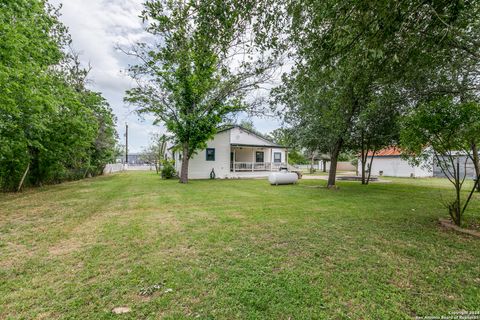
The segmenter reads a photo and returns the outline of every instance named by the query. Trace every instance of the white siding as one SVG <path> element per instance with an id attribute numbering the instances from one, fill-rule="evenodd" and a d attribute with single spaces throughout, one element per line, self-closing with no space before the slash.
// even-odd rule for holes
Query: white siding
<path id="1" fill-rule="evenodd" d="M 402 177 L 433 177 L 433 171 L 423 166 L 413 166 L 408 163 L 408 161 L 404 160 L 399 157 L 395 156 L 388 157 L 374 157 L 372 165 L 372 175 L 376 176 L 380 176 L 380 171 L 383 171 L 383 176 Z M 361 174 L 361 160 L 358 164 L 358 170 Z M 367 164 L 369 164 L 371 159 L 369 156 L 367 159 Z"/>
<path id="2" fill-rule="evenodd" d="M 178 150 L 174 152 L 172 150 L 172 159 L 174 159 L 175 163 L 175 169 L 178 174 L 180 174 L 181 168 L 181 162 L 182 162 L 180 157 L 181 153 L 181 151 L 178 151 Z"/>
<path id="3" fill-rule="evenodd" d="M 273 144 L 267 140 L 263 139 L 244 130 L 238 127 L 235 127 L 229 130 L 230 136 L 230 140 L 232 144 L 238 144 L 266 146 L 274 146 L 274 144 Z"/>
<path id="4" fill-rule="evenodd" d="M 270 153 L 269 161 L 271 158 L 271 162 L 274 162 L 274 153 L 281 153 L 281 160 L 280 162 L 286 163 L 286 154 L 285 149 L 276 148 L 272 148 L 271 151 L 271 155 Z"/>
<path id="5" fill-rule="evenodd" d="M 281 162 L 286 162 L 286 153 L 285 149 L 265 147 L 246 147 L 234 146 L 231 148 L 235 150 L 235 162 L 256 162 L 256 152 L 260 151 L 264 153 L 264 162 L 266 163 L 273 162 L 274 158 L 274 153 L 276 152 L 281 153 Z"/>
<path id="6" fill-rule="evenodd" d="M 235 161 L 238 162 L 254 162 L 255 160 L 255 152 L 254 148 L 244 147 L 235 147 Z"/>
<path id="7" fill-rule="evenodd" d="M 201 150 L 195 155 L 190 158 L 189 165 L 189 179 L 209 179 L 212 168 L 214 169 L 217 178 L 224 178 L 230 173 L 230 135 L 228 130 L 223 132 L 219 133 L 211 140 L 207 142 L 207 148 L 215 148 L 215 161 L 206 161 L 206 150 Z M 176 154 L 176 170 L 180 175 L 181 169 L 181 160 L 179 160 L 178 151 Z"/>
<path id="8" fill-rule="evenodd" d="M 209 179 L 212 168 L 214 169 L 217 178 L 226 178 L 231 176 L 230 167 L 230 153 L 235 148 L 235 162 L 255 162 L 255 151 L 264 151 L 264 162 L 273 162 L 273 156 L 274 152 L 281 152 L 281 162 L 286 162 L 286 151 L 282 148 L 271 148 L 265 146 L 276 146 L 270 142 L 237 127 L 233 128 L 216 134 L 214 138 L 207 143 L 207 148 L 215 148 L 215 161 L 206 161 L 206 149 L 199 151 L 196 155 L 192 156 L 189 162 L 189 179 Z M 175 167 L 179 175 L 181 170 L 181 161 L 180 156 L 181 152 L 177 151 L 175 154 Z M 242 144 L 247 146 L 231 146 L 231 144 Z"/>

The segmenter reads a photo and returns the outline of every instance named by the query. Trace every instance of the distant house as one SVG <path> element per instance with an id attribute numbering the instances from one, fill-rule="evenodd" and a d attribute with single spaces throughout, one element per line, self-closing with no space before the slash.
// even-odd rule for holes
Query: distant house
<path id="1" fill-rule="evenodd" d="M 401 150 L 395 147 L 389 147 L 376 152 L 373 159 L 372 168 L 369 168 L 368 166 L 371 160 L 372 152 L 368 152 L 367 162 L 367 168 L 371 171 L 372 176 L 411 177 L 434 177 L 434 169 L 426 165 L 415 166 L 411 165 L 408 161 L 401 158 Z M 361 172 L 362 165 L 361 163 L 361 159 L 359 156 L 358 167 L 358 172 Z"/>
<path id="2" fill-rule="evenodd" d="M 228 178 L 259 177 L 266 176 L 272 171 L 277 171 L 283 167 L 287 167 L 288 152 L 286 147 L 274 143 L 254 132 L 236 125 L 219 130 L 213 138 L 207 142 L 207 147 L 190 158 L 188 173 L 190 179 L 208 179 L 213 169 L 216 178 Z M 181 152 L 177 151 L 171 153 L 175 161 L 175 168 L 180 175 L 181 170 L 182 156 Z"/>
<path id="3" fill-rule="evenodd" d="M 454 155 L 454 164 L 458 159 L 459 167 L 459 173 L 460 177 L 464 177 L 472 179 L 476 179 L 476 173 L 475 169 L 474 164 L 470 157 L 462 151 L 452 151 L 452 155 Z M 441 167 L 436 161 L 434 161 L 433 170 L 433 175 L 436 177 L 446 177 L 446 176 Z M 444 158 L 444 168 L 446 164 L 449 168 L 450 172 L 454 172 L 453 171 L 449 162 L 447 157 Z"/>

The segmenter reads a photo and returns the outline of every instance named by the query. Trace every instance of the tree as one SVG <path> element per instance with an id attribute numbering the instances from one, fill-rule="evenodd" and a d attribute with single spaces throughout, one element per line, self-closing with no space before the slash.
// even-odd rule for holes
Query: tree
<path id="1" fill-rule="evenodd" d="M 387 92 L 381 94 L 377 94 L 372 100 L 360 113 L 354 125 L 354 129 L 348 146 L 360 154 L 362 184 L 368 184 L 370 180 L 372 166 L 376 152 L 383 148 L 396 145 L 398 142 L 399 129 L 398 124 L 398 120 L 400 113 L 401 106 L 399 106 L 400 100 L 395 93 Z M 366 175 L 367 167 L 370 169 Z M 367 162 L 370 156 L 370 163 Z"/>
<path id="2" fill-rule="evenodd" d="M 88 91 L 85 95 L 89 96 L 93 100 L 90 106 L 96 119 L 97 125 L 97 130 L 95 138 L 90 147 L 90 164 L 93 175 L 98 175 L 102 174 L 106 164 L 114 162 L 118 154 L 119 154 L 117 145 L 118 137 L 115 127 L 116 123 L 116 119 L 110 106 L 106 100 L 98 93 Z"/>
<path id="3" fill-rule="evenodd" d="M 436 62 L 434 67 L 427 63 L 418 65 L 415 73 L 411 74 L 407 74 L 405 85 L 410 101 L 422 102 L 437 99 L 442 97 L 453 98 L 457 101 L 464 103 L 476 103 L 480 102 L 480 87 L 477 82 L 480 77 L 480 56 L 474 54 L 475 51 L 467 50 L 467 51 L 458 48 L 458 43 L 455 39 L 461 37 L 462 41 L 467 39 L 465 33 L 469 34 L 468 42 L 472 41 L 480 43 L 480 35 L 474 26 L 479 24 L 478 13 L 477 15 L 476 22 L 471 20 L 470 14 L 462 14 L 462 23 L 468 23 L 465 25 L 471 25 L 470 30 L 458 30 L 456 34 L 450 38 L 447 34 L 448 43 L 454 47 L 453 52 L 446 55 L 441 51 L 435 54 L 433 52 L 431 59 Z M 480 175 L 480 167 L 478 155 L 479 136 L 472 136 L 470 156 L 475 169 L 476 175 Z M 456 25 L 451 25 L 452 30 L 458 29 Z M 477 191 L 480 191 L 480 185 L 477 185 Z M 475 50 L 479 53 L 479 47 Z M 471 12 L 478 12 L 478 9 Z"/>
<path id="4" fill-rule="evenodd" d="M 288 155 L 288 163 L 292 165 L 304 164 L 308 164 L 309 162 L 307 158 L 299 151 L 295 149 L 290 149 Z"/>
<path id="5" fill-rule="evenodd" d="M 450 215 L 455 224 L 461 225 L 462 218 L 480 177 L 478 175 L 475 184 L 466 200 L 462 200 L 461 192 L 466 176 L 466 166 L 467 158 L 460 164 L 460 155 L 471 155 L 471 142 L 473 137 L 480 135 L 480 105 L 476 103 L 465 103 L 457 102 L 451 97 L 442 97 L 422 103 L 404 118 L 401 133 L 401 147 L 416 165 L 429 161 L 431 165 L 435 162 L 455 188 L 455 198 L 446 204 Z"/>
<path id="6" fill-rule="evenodd" d="M 145 2 L 142 20 L 148 24 L 147 31 L 158 40 L 156 45 L 139 44 L 127 53 L 138 58 L 141 62 L 129 69 L 131 76 L 137 80 L 137 86 L 126 93 L 125 101 L 139 106 L 138 113 L 153 113 L 159 122 L 164 123 L 168 131 L 174 134 L 176 142 L 182 150 L 181 183 L 188 183 L 188 166 L 190 158 L 199 150 L 204 148 L 207 141 L 213 137 L 218 127 L 229 114 L 246 109 L 242 100 L 246 93 L 265 80 L 267 70 L 271 65 L 271 61 L 260 58 L 256 61 L 240 58 L 255 53 L 250 45 L 252 40 L 244 32 L 251 23 L 250 9 L 255 1 L 176 1 L 156 0 Z"/>
<path id="7" fill-rule="evenodd" d="M 296 51 L 296 62 L 292 72 L 283 78 L 283 86 L 274 92 L 277 97 L 276 101 L 287 107 L 286 119 L 294 127 L 310 130 L 304 134 L 309 137 L 310 141 L 305 141 L 305 145 L 312 145 L 308 149 L 330 154 L 331 159 L 327 187 L 335 187 L 336 170 L 338 157 L 351 137 L 355 122 L 361 111 L 368 105 L 373 94 L 376 90 L 375 85 L 388 69 L 387 62 L 389 61 L 375 46 L 374 41 L 378 40 L 365 23 L 371 20 L 372 8 L 353 2 L 348 12 L 331 8 L 332 3 L 308 1 L 301 5 L 291 4 L 289 8 L 292 17 L 289 39 Z M 361 41 L 357 39 L 358 35 L 364 36 Z M 341 19 L 342 25 L 335 24 Z"/>
<path id="8" fill-rule="evenodd" d="M 257 131 L 255 127 L 254 126 L 253 121 L 249 119 L 242 119 L 239 124 L 240 127 L 244 128 L 253 132 L 255 132 Z"/>
<path id="9" fill-rule="evenodd" d="M 279 128 L 274 130 L 268 134 L 268 138 L 272 141 L 280 145 L 288 147 L 288 163 L 292 165 L 297 164 L 308 164 L 308 159 L 302 154 L 301 149 L 298 145 L 295 130 L 288 128 Z"/>
<path id="10" fill-rule="evenodd" d="M 88 70 L 80 70 L 79 65 L 74 68 L 75 60 L 73 56 L 66 53 L 70 40 L 67 30 L 58 20 L 58 11 L 46 2 L 39 0 L 26 0 L 2 2 L 0 14 L 0 78 L 0 187 L 5 191 L 19 190 L 25 185 L 40 185 L 46 183 L 56 183 L 69 179 L 86 177 L 87 173 L 99 174 L 106 162 L 111 161 L 115 140 L 114 118 L 108 105 L 101 96 L 86 89 L 83 83 Z"/>
<path id="11" fill-rule="evenodd" d="M 332 159 L 328 183 L 329 188 L 335 186 L 336 164 L 339 152 L 348 146 L 347 141 L 351 141 L 352 131 L 359 116 L 368 106 L 379 92 L 379 88 L 396 84 L 406 96 L 406 86 L 410 87 L 411 79 L 421 79 L 428 83 L 431 79 L 428 75 L 431 70 L 438 71 L 443 62 L 454 56 L 456 51 L 462 50 L 476 56 L 478 41 L 472 38 L 471 28 L 478 24 L 478 2 L 437 1 L 432 3 L 414 1 L 388 2 L 377 1 L 369 2 L 356 0 L 344 1 L 300 1 L 278 1 L 273 12 L 281 12 L 282 17 L 267 19 L 283 22 L 287 27 L 286 41 L 277 47 L 281 51 L 286 49 L 294 59 L 293 71 L 284 77 L 283 85 L 277 92 L 276 102 L 286 105 L 287 115 L 297 127 L 319 129 L 310 133 L 319 139 L 314 145 L 329 151 Z M 408 105 L 415 104 L 408 100 Z"/>
<path id="12" fill-rule="evenodd" d="M 269 137 L 265 135 L 257 129 L 254 125 L 252 120 L 250 119 L 242 119 L 238 125 L 241 127 L 250 131 L 261 137 L 263 137 L 267 139 L 269 139 Z"/>
<path id="13" fill-rule="evenodd" d="M 285 120 L 291 127 L 295 127 L 301 135 L 300 140 L 303 146 L 311 153 L 328 153 L 331 159 L 329 172 L 328 187 L 335 187 L 336 168 L 339 155 L 352 134 L 354 122 L 365 103 L 365 98 L 368 94 L 371 80 L 370 75 L 361 79 L 362 71 L 357 68 L 352 68 L 349 61 L 343 66 L 312 68 L 308 66 L 297 66 L 297 70 L 284 79 L 284 84 L 274 91 L 277 103 L 286 107 L 285 113 Z"/>
<path id="14" fill-rule="evenodd" d="M 267 135 L 270 140 L 280 145 L 287 146 L 291 146 L 295 144 L 295 134 L 293 130 L 289 128 L 279 128 L 274 130 Z"/>
<path id="15" fill-rule="evenodd" d="M 160 171 L 160 168 L 163 162 L 166 158 L 165 153 L 166 155 L 166 150 L 167 144 L 169 137 L 164 134 L 160 135 L 161 134 L 153 134 L 151 139 L 151 143 L 149 147 L 148 147 L 143 151 L 141 156 L 144 161 L 155 165 L 157 175 Z"/>
<path id="16" fill-rule="evenodd" d="M 49 112 L 48 104 L 52 101 L 46 97 L 47 84 L 51 82 L 50 74 L 46 72 L 48 67 L 59 62 L 62 55 L 57 43 L 67 41 L 63 36 L 62 29 L 56 18 L 52 7 L 45 8 L 43 1 L 11 1 L 3 4 L 0 13 L 0 40 L 2 44 L 0 50 L 0 184 L 4 190 L 10 190 L 17 189 L 17 185 L 30 169 L 29 153 L 28 149 L 39 144 L 38 138 L 47 128 L 44 114 Z M 56 34 L 58 38 L 52 38 L 49 34 Z"/>

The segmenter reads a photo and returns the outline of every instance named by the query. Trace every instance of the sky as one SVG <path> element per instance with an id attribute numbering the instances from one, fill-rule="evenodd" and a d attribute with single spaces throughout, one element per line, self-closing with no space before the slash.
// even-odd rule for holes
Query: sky
<path id="1" fill-rule="evenodd" d="M 134 107 L 123 102 L 124 92 L 133 86 L 132 80 L 126 75 L 125 71 L 129 65 L 136 63 L 117 49 L 118 46 L 127 48 L 138 42 L 147 42 L 150 37 L 144 30 L 139 16 L 142 9 L 142 0 L 49 0 L 54 6 L 62 5 L 60 19 L 68 28 L 73 41 L 72 46 L 74 50 L 80 53 L 80 58 L 84 65 L 90 64 L 92 69 L 89 75 L 89 88 L 101 93 L 109 102 L 117 118 L 117 131 L 120 139 L 120 143 L 124 144 L 125 124 L 128 123 L 129 129 L 129 152 L 141 152 L 143 148 L 149 145 L 151 133 L 162 133 L 166 130 L 160 125 L 153 125 L 154 117 L 149 115 L 141 119 L 134 113 Z M 251 119 L 256 129 L 263 133 L 267 133 L 281 126 L 279 119 L 255 117 Z"/>

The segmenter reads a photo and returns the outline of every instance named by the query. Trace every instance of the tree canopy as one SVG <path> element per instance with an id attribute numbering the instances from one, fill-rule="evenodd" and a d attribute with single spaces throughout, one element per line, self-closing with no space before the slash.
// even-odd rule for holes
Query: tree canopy
<path id="1" fill-rule="evenodd" d="M 58 11 L 53 7 L 44 1 L 36 0 L 31 1 L 4 1 L 0 6 L 0 185 L 3 190 L 18 190 L 23 183 L 33 185 L 56 182 L 101 173 L 105 164 L 113 159 L 115 142 L 114 117 L 108 104 L 100 95 L 85 88 L 84 81 L 86 72 L 74 67 L 78 65 L 77 57 L 69 52 L 70 38 L 65 27 L 58 20 Z"/>
<path id="2" fill-rule="evenodd" d="M 407 1 L 397 2 L 348 0 L 342 1 L 275 1 L 276 11 L 281 12 L 281 17 L 266 19 L 266 25 L 271 26 L 280 21 L 285 24 L 283 36 L 276 36 L 284 42 L 276 46 L 277 50 L 287 52 L 293 61 L 292 71 L 284 75 L 282 85 L 274 91 L 274 107 L 284 107 L 285 121 L 292 127 L 303 132 L 303 146 L 331 154 L 331 163 L 328 186 L 335 186 L 336 161 L 341 151 L 350 148 L 373 143 L 375 137 L 375 148 L 389 143 L 395 143 L 393 128 L 399 128 L 394 123 L 398 117 L 421 102 L 449 92 L 459 92 L 457 83 L 464 83 L 461 87 L 471 95 L 476 89 L 474 66 L 478 66 L 478 45 L 479 3 L 472 1 L 437 1 L 429 2 Z M 367 132 L 374 133 L 369 142 L 363 141 Z M 457 78 L 465 81 L 452 81 L 461 70 L 464 75 Z M 365 116 L 377 113 L 374 118 Z"/>
<path id="3" fill-rule="evenodd" d="M 466 177 L 466 169 L 467 161 L 471 155 L 471 141 L 480 135 L 480 104 L 471 102 L 463 103 L 457 102 L 451 97 L 442 97 L 432 101 L 422 103 L 404 117 L 402 125 L 401 138 L 401 146 L 416 165 L 438 165 L 455 188 L 455 198 L 447 204 L 452 219 L 457 225 L 461 224 L 462 216 L 466 209 L 471 196 L 462 204 L 461 190 Z"/>
<path id="4" fill-rule="evenodd" d="M 183 153 L 180 182 L 187 183 L 189 159 L 200 149 L 204 148 L 206 143 L 215 133 L 217 128 L 231 113 L 243 110 L 246 106 L 241 102 L 247 92 L 259 84 L 265 75 L 263 71 L 269 67 L 269 61 L 258 59 L 254 62 L 243 57 L 253 53 L 250 45 L 251 41 L 245 33 L 251 22 L 249 12 L 254 2 L 248 1 L 170 1 L 157 0 L 145 2 L 142 18 L 148 25 L 146 30 L 156 38 L 156 45 L 140 43 L 127 52 L 140 60 L 139 64 L 130 68 L 130 73 L 137 81 L 138 85 L 127 92 L 125 100 L 138 106 L 138 113 L 151 113 L 173 134 Z"/>

